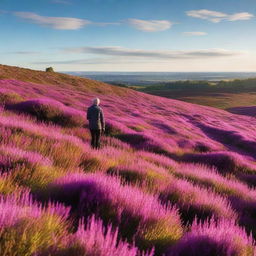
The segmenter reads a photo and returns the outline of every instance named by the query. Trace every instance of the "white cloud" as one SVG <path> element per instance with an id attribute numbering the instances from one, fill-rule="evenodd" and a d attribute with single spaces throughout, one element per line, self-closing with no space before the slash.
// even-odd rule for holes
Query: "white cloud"
<path id="1" fill-rule="evenodd" d="M 31 12 L 15 12 L 14 15 L 29 21 L 33 23 L 59 30 L 76 30 L 81 28 L 84 26 L 92 23 L 91 21 L 83 19 L 64 17 L 55 17 L 41 16 L 35 13 Z"/>
<path id="2" fill-rule="evenodd" d="M 132 19 L 128 19 L 127 22 L 128 24 L 137 29 L 142 31 L 149 32 L 155 32 L 167 30 L 171 28 L 174 23 L 171 22 L 167 20 L 150 20 Z"/>
<path id="3" fill-rule="evenodd" d="M 59 30 L 77 30 L 87 25 L 103 26 L 110 25 L 118 25 L 122 23 L 106 22 L 93 22 L 89 20 L 76 18 L 68 17 L 55 17 L 41 16 L 35 13 L 31 12 L 14 12 L 13 14 L 18 17 L 22 18 L 32 23 L 42 25 L 40 26 L 48 27 Z"/>
<path id="4" fill-rule="evenodd" d="M 196 31 L 192 31 L 190 32 L 185 32 L 182 34 L 189 36 L 204 36 L 208 34 L 205 32 Z"/>
<path id="5" fill-rule="evenodd" d="M 236 13 L 230 15 L 222 12 L 213 11 L 205 9 L 200 9 L 202 10 L 195 10 L 187 11 L 186 14 L 191 17 L 208 20 L 214 23 L 218 23 L 225 20 L 229 21 L 248 20 L 254 17 L 254 15 L 250 13 L 246 12 Z"/>
<path id="6" fill-rule="evenodd" d="M 183 51 L 161 50 L 163 51 L 157 50 L 152 50 L 132 49 L 120 47 L 112 46 L 114 47 L 89 47 L 67 48 L 63 52 L 70 53 L 77 53 L 82 54 L 80 53 L 99 55 L 113 56 L 124 57 L 143 58 L 164 59 L 180 59 L 201 58 L 227 57 L 234 56 L 244 54 L 244 52 L 238 51 L 233 51 L 222 49 L 197 50 L 191 51 Z"/>
<path id="7" fill-rule="evenodd" d="M 242 13 L 237 13 L 229 16 L 229 21 L 245 20 L 248 20 L 254 17 L 254 15 L 247 12 L 240 12 Z"/>

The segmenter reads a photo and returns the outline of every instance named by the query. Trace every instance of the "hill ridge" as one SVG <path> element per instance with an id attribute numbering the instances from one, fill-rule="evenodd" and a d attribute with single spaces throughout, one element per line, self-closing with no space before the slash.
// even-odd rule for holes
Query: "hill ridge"
<path id="1" fill-rule="evenodd" d="M 0 208 L 0 235 L 5 234 L 5 239 L 0 240 L 0 247 L 10 249 L 10 255 L 21 254 L 20 248 L 33 251 L 30 255 L 41 255 L 74 256 L 90 253 L 102 256 L 108 255 L 140 256 L 145 252 L 144 256 L 180 255 L 191 256 L 191 246 L 196 253 L 203 255 L 202 243 L 216 253 L 212 255 L 222 256 L 233 250 L 237 256 L 243 256 L 244 251 L 248 252 L 248 256 L 253 256 L 255 251 L 256 225 L 255 217 L 256 207 L 256 159 L 255 154 L 256 120 L 252 117 L 235 115 L 222 110 L 149 95 L 128 89 L 113 86 L 95 81 L 58 74 L 52 74 L 4 66 L 0 66 L 0 137 L 1 141 L 0 154 Z M 106 119 L 106 134 L 102 136 L 102 147 L 99 151 L 90 148 L 90 138 L 86 116 L 86 110 L 95 96 L 100 96 Z M 15 216 L 8 221 L 5 217 L 7 213 L 5 209 L 15 209 Z M 33 227 L 28 235 L 20 238 L 32 224 Z M 40 208 L 39 204 L 47 205 L 51 201 L 59 205 L 50 204 L 47 208 Z M 202 241 L 202 233 L 209 238 Z M 38 239 L 33 240 L 34 234 L 38 234 Z M 33 82 L 25 81 L 29 76 Z M 248 236 L 248 232 L 252 232 L 253 238 Z M 18 229 L 14 224 L 21 223 Z M 11 241 L 19 241 L 17 245 Z M 32 214 L 37 220 L 31 219 Z M 12 230 L 8 225 L 14 225 Z"/>

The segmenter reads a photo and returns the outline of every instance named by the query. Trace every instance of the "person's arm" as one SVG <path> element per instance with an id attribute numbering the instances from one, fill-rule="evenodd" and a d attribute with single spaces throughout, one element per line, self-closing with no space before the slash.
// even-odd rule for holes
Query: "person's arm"
<path id="1" fill-rule="evenodd" d="M 91 117 L 90 112 L 90 108 L 88 108 L 87 111 L 87 119 L 88 121 Z"/>
<path id="2" fill-rule="evenodd" d="M 103 130 L 105 130 L 105 121 L 103 111 L 101 108 L 100 114 L 100 118 L 102 129 Z"/>

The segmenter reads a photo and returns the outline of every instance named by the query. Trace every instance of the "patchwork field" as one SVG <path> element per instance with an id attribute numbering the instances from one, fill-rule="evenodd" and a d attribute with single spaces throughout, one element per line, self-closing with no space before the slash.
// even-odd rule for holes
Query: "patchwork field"
<path id="1" fill-rule="evenodd" d="M 35 256 L 55 255 L 60 256 L 164 256 L 255 256 L 256 222 L 256 119 L 250 116 L 233 114 L 222 110 L 159 97 L 86 79 L 55 73 L 48 73 L 5 66 L 0 66 L 0 172 L 0 256 L 28 255 Z M 85 113 L 93 97 L 100 97 L 107 123 L 106 132 L 102 139 L 102 149 L 98 150 L 91 149 L 89 132 Z"/>

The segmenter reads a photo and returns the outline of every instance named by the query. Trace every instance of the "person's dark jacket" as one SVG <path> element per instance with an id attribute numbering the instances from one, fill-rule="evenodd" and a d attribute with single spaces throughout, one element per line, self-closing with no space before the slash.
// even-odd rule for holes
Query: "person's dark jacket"
<path id="1" fill-rule="evenodd" d="M 87 120 L 89 120 L 89 129 L 96 130 L 105 130 L 105 124 L 104 115 L 102 110 L 99 106 L 95 105 L 93 105 L 89 107 L 87 111 Z"/>

